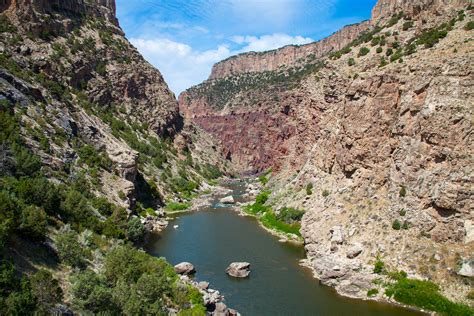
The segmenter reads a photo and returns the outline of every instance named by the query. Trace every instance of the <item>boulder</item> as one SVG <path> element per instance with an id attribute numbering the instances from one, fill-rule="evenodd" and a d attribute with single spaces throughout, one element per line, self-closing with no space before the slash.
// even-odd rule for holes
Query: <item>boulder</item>
<path id="1" fill-rule="evenodd" d="M 223 204 L 234 204 L 235 202 L 234 198 L 232 197 L 234 196 L 227 196 L 223 198 L 219 201 Z"/>
<path id="2" fill-rule="evenodd" d="M 474 277 L 474 258 L 471 258 L 467 260 L 463 260 L 460 270 L 457 273 L 458 275 L 468 277 Z"/>
<path id="3" fill-rule="evenodd" d="M 203 290 L 207 290 L 209 287 L 209 282 L 203 281 L 202 281 L 198 283 L 198 287 Z"/>
<path id="4" fill-rule="evenodd" d="M 347 252 L 347 258 L 352 259 L 356 257 L 363 252 L 363 248 L 362 244 L 358 243 L 354 243 L 349 249 Z"/>
<path id="5" fill-rule="evenodd" d="M 191 274 L 195 272 L 195 268 L 194 268 L 193 264 L 192 264 L 188 262 L 182 262 L 174 266 L 174 268 L 175 272 L 179 274 L 186 275 Z"/>
<path id="6" fill-rule="evenodd" d="M 339 226 L 335 226 L 330 229 L 331 237 L 331 242 L 333 242 L 337 244 L 342 244 L 344 241 L 344 234 L 342 226 L 341 226 L 337 225 Z"/>
<path id="7" fill-rule="evenodd" d="M 227 274 L 233 277 L 243 278 L 247 277 L 250 273 L 250 263 L 246 262 L 234 262 L 230 264 L 226 270 Z"/>

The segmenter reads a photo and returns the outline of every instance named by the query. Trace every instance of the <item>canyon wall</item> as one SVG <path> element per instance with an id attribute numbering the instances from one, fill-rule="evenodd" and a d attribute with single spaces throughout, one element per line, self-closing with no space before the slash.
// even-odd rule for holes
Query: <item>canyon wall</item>
<path id="1" fill-rule="evenodd" d="M 373 11 L 372 25 L 353 39 L 348 46 L 315 59 L 305 58 L 296 63 L 292 59 L 269 57 L 270 64 L 266 69 L 258 64 L 268 56 L 276 56 L 279 50 L 259 54 L 251 53 L 228 59 L 215 67 L 210 79 L 184 92 L 179 99 L 180 109 L 187 119 L 206 130 L 222 143 L 224 156 L 243 173 L 258 173 L 271 168 L 273 177 L 267 189 L 273 192 L 269 203 L 277 215 L 284 206 L 307 210 L 300 225 L 308 256 L 307 264 L 324 284 L 334 286 L 341 294 L 364 299 L 380 275 L 373 273 L 375 258 L 381 258 L 390 270 L 405 270 L 412 277 L 432 280 L 441 285 L 443 293 L 454 300 L 468 302 L 467 294 L 472 286 L 472 279 L 459 267 L 471 268 L 474 261 L 473 154 L 472 136 L 473 72 L 473 9 L 469 1 L 388 1 L 380 0 Z"/>

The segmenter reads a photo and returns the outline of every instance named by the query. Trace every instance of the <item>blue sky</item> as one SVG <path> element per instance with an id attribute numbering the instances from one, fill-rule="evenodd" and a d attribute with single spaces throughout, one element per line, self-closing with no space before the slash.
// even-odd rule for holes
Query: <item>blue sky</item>
<path id="1" fill-rule="evenodd" d="M 304 44 L 321 39 L 333 33 L 345 25 L 355 23 L 369 18 L 371 10 L 377 0 L 131 0 L 117 0 L 117 13 L 120 23 L 128 38 L 147 60 L 160 70 L 169 86 L 177 95 L 184 90 L 207 79 L 213 64 L 232 55 L 248 51 L 262 51 L 276 48 L 291 44 Z"/>

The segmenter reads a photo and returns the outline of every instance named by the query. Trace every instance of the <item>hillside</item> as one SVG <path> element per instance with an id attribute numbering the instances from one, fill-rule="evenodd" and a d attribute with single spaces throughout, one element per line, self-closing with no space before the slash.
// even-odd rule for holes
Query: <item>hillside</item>
<path id="1" fill-rule="evenodd" d="M 270 217 L 283 218 L 289 208 L 306 211 L 300 223 L 308 258 L 306 263 L 323 283 L 335 287 L 339 293 L 358 298 L 381 297 L 383 292 L 384 271 L 403 270 L 412 278 L 430 280 L 440 285 L 443 293 L 453 300 L 472 304 L 472 274 L 459 271 L 472 270 L 474 249 L 473 228 L 472 110 L 473 96 L 473 11 L 469 1 L 400 1 L 380 0 L 375 7 L 371 18 L 357 34 L 346 35 L 342 47 L 331 44 L 347 28 L 320 42 L 298 47 L 287 47 L 275 51 L 237 55 L 217 64 L 208 80 L 182 93 L 179 98 L 180 110 L 187 119 L 215 136 L 221 143 L 224 156 L 242 173 L 264 173 L 271 176 L 261 178 L 269 197 L 245 210 L 268 222 Z M 385 267 L 374 274 L 374 265 Z"/>
<path id="2" fill-rule="evenodd" d="M 115 0 L 25 1 L 0 1 L 0 213 L 1 267 L 0 314 L 33 314 L 92 313 L 159 314 L 189 310 L 202 315 L 205 309 L 200 292 L 178 278 L 171 266 L 162 259 L 156 259 L 133 247 L 141 243 L 146 232 L 160 229 L 167 224 L 162 211 L 189 207 L 191 199 L 205 192 L 211 183 L 226 170 L 225 164 L 203 130 L 183 125 L 175 97 L 169 90 L 160 73 L 147 62 L 125 38 L 115 16 Z"/>

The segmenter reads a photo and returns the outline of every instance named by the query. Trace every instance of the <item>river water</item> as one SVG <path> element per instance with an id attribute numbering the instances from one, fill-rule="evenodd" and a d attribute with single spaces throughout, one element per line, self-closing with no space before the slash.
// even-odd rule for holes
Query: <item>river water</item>
<path id="1" fill-rule="evenodd" d="M 305 257 L 304 248 L 299 245 L 278 242 L 278 238 L 262 229 L 254 218 L 240 216 L 232 209 L 216 204 L 198 212 L 178 215 L 161 234 L 151 236 L 145 250 L 153 255 L 165 257 L 172 264 L 187 261 L 193 263 L 197 271 L 195 278 L 200 281 L 209 281 L 211 287 L 220 291 L 225 297 L 225 303 L 231 308 L 237 309 L 242 315 L 352 315 L 391 315 L 396 316 L 419 315 L 419 313 L 391 305 L 350 299 L 339 296 L 332 288 L 321 285 L 313 278 L 310 270 L 299 265 L 299 261 Z M 250 278 L 240 279 L 229 277 L 225 272 L 226 267 L 233 261 L 246 261 L 251 263 Z M 239 202 L 244 186 L 240 183 L 228 186 L 233 190 L 234 198 Z"/>

